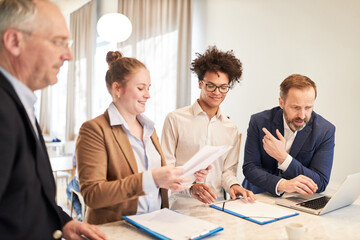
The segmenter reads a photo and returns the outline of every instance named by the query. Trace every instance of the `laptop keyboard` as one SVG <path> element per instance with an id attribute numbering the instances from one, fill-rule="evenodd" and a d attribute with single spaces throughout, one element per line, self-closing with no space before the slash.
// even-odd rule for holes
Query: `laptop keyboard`
<path id="1" fill-rule="evenodd" d="M 318 209 L 320 209 L 324 207 L 330 199 L 330 197 L 324 196 L 322 197 L 310 200 L 300 203 L 298 204 L 301 206 L 317 210 Z"/>

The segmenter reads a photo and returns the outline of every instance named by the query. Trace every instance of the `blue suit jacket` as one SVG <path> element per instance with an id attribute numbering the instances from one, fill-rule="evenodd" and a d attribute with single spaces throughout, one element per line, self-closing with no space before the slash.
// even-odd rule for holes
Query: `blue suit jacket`
<path id="1" fill-rule="evenodd" d="M 293 158 L 291 163 L 286 171 L 282 172 L 278 167 L 278 162 L 267 154 L 264 149 L 262 140 L 265 134 L 262 130 L 264 127 L 268 129 L 274 137 L 278 128 L 282 135 L 284 135 L 283 110 L 278 107 L 252 115 L 248 127 L 243 167 L 243 173 L 245 177 L 242 186 L 256 193 L 267 192 L 276 195 L 275 188 L 280 178 L 291 179 L 299 175 L 304 175 L 312 179 L 318 186 L 318 192 L 324 191 L 329 181 L 333 161 L 335 130 L 335 126 L 314 112 L 306 126 L 302 130 L 298 132 L 291 148 L 290 154 Z M 279 171 L 281 171 L 281 176 L 279 176 Z"/>

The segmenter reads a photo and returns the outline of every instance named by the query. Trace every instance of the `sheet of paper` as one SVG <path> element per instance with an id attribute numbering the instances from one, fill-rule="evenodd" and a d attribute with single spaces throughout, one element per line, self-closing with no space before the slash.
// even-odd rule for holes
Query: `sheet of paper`
<path id="1" fill-rule="evenodd" d="M 188 216 L 165 208 L 150 213 L 137 215 L 128 216 L 126 217 L 145 227 L 155 232 L 167 237 L 171 239 L 179 239 L 177 240 L 189 239 L 211 231 L 212 230 L 219 228 L 219 226 L 210 222 L 206 221 L 194 217 Z"/>
<path id="2" fill-rule="evenodd" d="M 194 175 L 193 175 L 196 171 L 207 168 L 210 164 L 220 157 L 228 153 L 228 152 L 232 147 L 233 146 L 228 146 L 222 145 L 224 146 L 205 146 L 201 149 L 188 161 L 182 166 L 180 167 L 185 170 L 185 174 L 182 175 L 182 177 L 188 177 L 192 178 L 192 180 L 188 182 L 192 183 L 195 179 Z"/>
<path id="3" fill-rule="evenodd" d="M 240 200 L 230 201 L 226 202 L 224 208 L 225 209 L 235 213 L 255 220 L 259 222 L 266 222 L 273 219 L 278 219 L 287 216 L 296 214 L 295 212 L 276 206 L 264 203 L 258 201 L 245 203 L 243 200 L 239 199 Z M 223 207 L 223 203 L 213 204 L 221 208 Z"/>

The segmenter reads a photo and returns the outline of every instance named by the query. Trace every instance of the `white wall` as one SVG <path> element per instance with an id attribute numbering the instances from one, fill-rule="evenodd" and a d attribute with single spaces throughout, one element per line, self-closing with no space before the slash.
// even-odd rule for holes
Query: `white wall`
<path id="1" fill-rule="evenodd" d="M 239 178 L 243 178 L 241 167 L 243 160 L 243 151 L 248 123 L 251 114 L 270 108 L 278 104 L 279 85 L 289 74 L 296 73 L 306 75 L 316 82 L 318 89 L 318 97 L 315 103 L 315 111 L 336 125 L 335 152 L 331 181 L 337 182 L 342 180 L 348 174 L 360 171 L 360 155 L 357 148 L 359 143 L 360 129 L 357 123 L 360 118 L 360 94 L 356 93 L 360 91 L 360 1 L 356 0 L 254 0 L 194 0 L 193 52 L 203 52 L 210 45 L 215 45 L 222 50 L 234 50 L 235 54 L 242 61 L 244 70 L 241 83 L 231 90 L 222 105 L 222 109 L 238 127 L 243 136 L 239 167 L 240 171 Z M 197 81 L 193 81 L 192 101 L 200 95 L 196 87 Z"/>

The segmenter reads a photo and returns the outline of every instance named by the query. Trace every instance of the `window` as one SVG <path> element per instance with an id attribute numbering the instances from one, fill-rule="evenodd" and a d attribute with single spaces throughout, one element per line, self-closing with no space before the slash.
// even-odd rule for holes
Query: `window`
<path id="1" fill-rule="evenodd" d="M 162 126 L 167 114 L 176 108 L 176 74 L 177 32 L 176 31 L 139 41 L 134 46 L 129 44 L 122 47 L 118 50 L 126 57 L 134 57 L 143 62 L 147 67 L 150 73 L 151 81 L 150 93 L 151 97 L 147 103 L 145 114 L 150 119 L 155 122 L 155 127 L 160 136 L 161 134 Z M 95 77 L 93 97 L 93 117 L 97 116 L 103 113 L 112 101 L 111 97 L 107 90 L 105 80 L 105 76 L 108 66 L 105 59 L 108 51 L 116 51 L 118 48 L 116 44 L 103 42 L 98 37 L 95 58 Z"/>

